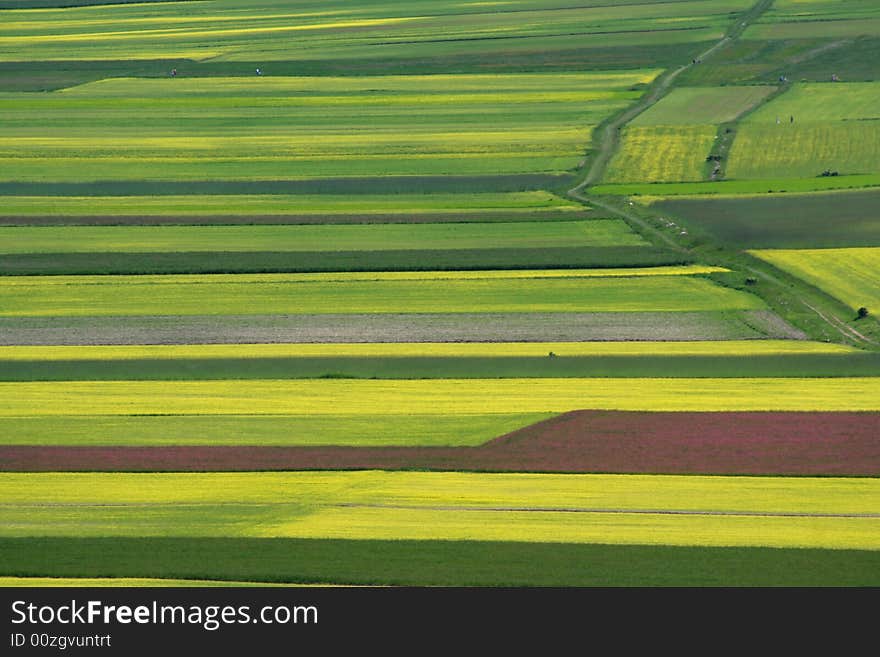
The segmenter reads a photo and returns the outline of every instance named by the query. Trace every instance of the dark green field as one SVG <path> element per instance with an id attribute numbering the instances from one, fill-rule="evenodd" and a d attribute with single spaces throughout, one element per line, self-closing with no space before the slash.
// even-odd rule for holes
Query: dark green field
<path id="1" fill-rule="evenodd" d="M 0 254 L 0 275 L 148 274 L 206 274 L 287 272 L 292 273 L 377 271 L 488 270 L 642 267 L 689 264 L 695 260 L 690 255 L 663 248 L 619 246 L 615 247 L 500 248 L 473 249 L 309 252 L 221 252 L 123 253 Z"/>
<path id="2" fill-rule="evenodd" d="M 137 380 L 305 379 L 322 378 L 393 379 L 611 377 L 704 377 L 872 377 L 880 368 L 880 353 L 872 352 L 857 353 L 730 356 L 650 356 L 448 357 L 335 357 L 208 359 L 160 359 L 49 361 L 0 361 L 0 381 Z"/>
<path id="3" fill-rule="evenodd" d="M 736 198 L 667 199 L 653 204 L 653 209 L 674 214 L 684 220 L 690 230 L 699 231 L 724 244 L 742 248 L 822 248 L 868 246 L 880 243 L 880 191 L 870 191 L 800 195 L 783 195 Z"/>
<path id="4" fill-rule="evenodd" d="M 719 548 L 490 542 L 205 538 L 0 538 L 0 556 L 6 576 L 105 577 L 147 577 L 340 584 L 494 586 L 880 586 L 880 551 L 759 548 Z"/>

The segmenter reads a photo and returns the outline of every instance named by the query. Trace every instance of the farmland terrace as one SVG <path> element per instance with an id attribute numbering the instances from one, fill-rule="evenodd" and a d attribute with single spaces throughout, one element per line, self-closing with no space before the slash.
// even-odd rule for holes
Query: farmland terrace
<path id="1" fill-rule="evenodd" d="M 0 584 L 29 586 L 333 584 L 527 586 L 568 585 L 876 586 L 880 581 L 880 458 L 876 440 L 880 410 L 880 80 L 880 8 L 865 0 L 514 0 L 498 3 L 281 0 L 174 2 L 0 0 L 0 541 Z"/>

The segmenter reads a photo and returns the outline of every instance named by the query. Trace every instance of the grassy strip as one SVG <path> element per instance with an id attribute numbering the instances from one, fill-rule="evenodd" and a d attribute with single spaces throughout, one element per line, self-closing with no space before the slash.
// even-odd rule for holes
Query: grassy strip
<path id="1" fill-rule="evenodd" d="M 501 192 L 477 192 L 395 193 L 347 194 L 327 188 L 323 193 L 224 194 L 198 193 L 176 195 L 136 196 L 129 195 L 73 196 L 4 196 L 3 213 L 7 216 L 130 216 L 133 211 L 142 216 L 168 215 L 173 216 L 227 216 L 320 214 L 324 215 L 419 214 L 460 212 L 466 214 L 485 211 L 495 213 L 531 212 L 545 210 L 582 212 L 583 206 L 543 191 Z"/>
<path id="2" fill-rule="evenodd" d="M 220 587 L 278 586 L 282 586 L 286 584 L 270 583 L 243 582 L 216 580 L 204 580 L 161 578 L 98 577 L 6 577 L 0 576 L 0 587 L 38 588 L 47 587 L 58 587 L 73 588 L 86 587 L 91 588 L 100 587 Z M 152 0 L 156 1 L 180 1 L 178 0 Z M 296 586 L 294 583 L 288 586 Z"/>
<path id="3" fill-rule="evenodd" d="M 761 309 L 764 305 L 757 297 L 718 286 L 703 278 L 680 274 L 699 273 L 700 267 L 621 270 L 553 270 L 510 272 L 427 272 L 375 274 L 320 274 L 136 277 L 117 276 L 95 277 L 9 277 L 0 291 L 0 314 L 8 316 L 59 315 L 146 315 L 359 313 L 516 312 L 589 312 L 738 310 Z"/>
<path id="4" fill-rule="evenodd" d="M 846 175 L 831 177 L 799 178 L 780 178 L 756 180 L 727 180 L 715 182 L 630 183 L 596 185 L 590 189 L 591 193 L 599 195 L 634 196 L 642 195 L 651 196 L 706 195 L 732 194 L 799 193 L 817 191 L 859 189 L 880 186 L 880 174 Z"/>
<path id="5" fill-rule="evenodd" d="M 0 346 L 0 361 L 125 361 L 137 359 L 194 359 L 313 358 L 317 357 L 346 358 L 369 357 L 379 358 L 402 357 L 526 357 L 547 356 L 550 351 L 561 357 L 584 356 L 598 357 L 621 356 L 761 356 L 835 354 L 860 354 L 859 350 L 851 347 L 820 342 L 785 340 L 729 340 L 723 341 L 665 342 L 481 342 L 425 343 L 248 344 L 182 345 L 80 346 Z"/>
<path id="6" fill-rule="evenodd" d="M 661 248 L 645 246 L 610 246 L 606 247 L 582 247 L 384 250 L 368 251 L 266 252 L 215 253 L 207 252 L 155 253 L 73 253 L 0 255 L 0 275 L 9 276 L 110 274 L 115 275 L 150 274 L 206 274 L 290 272 L 409 271 L 508 270 L 544 268 L 626 268 L 692 264 L 693 258 L 685 254 Z"/>
<path id="7" fill-rule="evenodd" d="M 880 378 L 699 378 L 585 378 L 455 379 L 388 381 L 354 380 L 251 380 L 245 385 L 238 381 L 110 381 L 0 382 L 0 417 L 131 415 L 285 415 L 345 416 L 371 414 L 381 407 L 384 415 L 522 413 L 550 413 L 581 409 L 671 411 L 780 410 L 868 411 L 880 410 Z"/>
<path id="8" fill-rule="evenodd" d="M 300 214 L 194 215 L 70 215 L 44 215 L 22 216 L 10 215 L 0 216 L 0 226 L 228 226 L 281 225 L 415 224 L 468 223 L 568 222 L 593 218 L 586 209 L 580 212 L 573 209 L 547 210 L 513 209 L 508 210 L 417 212 L 402 212 L 391 214 Z"/>
<path id="9" fill-rule="evenodd" d="M 472 223 L 453 224 L 447 223 L 355 225 L 196 226 L 32 227 L 0 227 L 0 253 L 7 255 L 42 254 L 144 254 L 200 252 L 216 253 L 245 252 L 342 252 L 375 251 L 530 249 L 577 247 L 647 246 L 647 242 L 632 232 L 626 223 L 618 219 L 558 222 Z"/>
<path id="10" fill-rule="evenodd" d="M 344 357 L 172 359 L 13 361 L 0 361 L 0 381 L 171 380 L 282 379 L 379 379 L 558 378 L 640 378 L 655 377 L 662 378 L 873 377 L 880 375 L 880 353 L 774 355 L 754 356 L 551 356 L 552 351 L 537 357 L 413 357 Z"/>
<path id="11" fill-rule="evenodd" d="M 565 174 L 516 174 L 512 175 L 436 176 L 413 176 L 397 177 L 391 176 L 249 181 L 245 180 L 215 181 L 166 181 L 159 183 L 147 181 L 55 182 L 0 182 L 0 193 L 4 196 L 49 197 L 98 197 L 212 195 L 281 195 L 302 194 L 371 195 L 382 194 L 514 192 L 535 191 L 563 186 L 572 179 Z"/>
<path id="12" fill-rule="evenodd" d="M 223 579 L 239 581 L 394 585 L 511 586 L 880 586 L 880 551 L 743 548 L 710 548 L 647 546 L 573 545 L 550 543 L 419 541 L 374 541 L 293 539 L 185 538 L 0 538 L 0 558 L 4 573 L 11 575 L 66 577 L 145 577 Z"/>
<path id="13" fill-rule="evenodd" d="M 222 445 L 279 447 L 332 445 L 357 447 L 410 446 L 477 446 L 499 436 L 548 418 L 549 414 L 538 413 L 528 414 L 418 415 L 390 416 L 373 414 L 347 416 L 216 416 L 208 415 L 186 416 L 105 416 L 50 418 L 26 417 L 0 418 L 0 445 L 155 446 L 215 446 Z"/>

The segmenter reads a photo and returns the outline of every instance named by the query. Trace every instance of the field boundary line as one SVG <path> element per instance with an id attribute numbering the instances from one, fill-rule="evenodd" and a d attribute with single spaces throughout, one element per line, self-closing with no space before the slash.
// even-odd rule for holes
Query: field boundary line
<path id="1" fill-rule="evenodd" d="M 758 517 L 828 518 L 860 518 L 871 519 L 880 518 L 880 513 L 788 512 L 737 511 L 713 510 L 659 509 L 625 509 L 578 507 L 529 507 L 495 506 L 482 507 L 478 506 L 420 505 L 408 505 L 357 503 L 341 503 L 330 506 L 345 508 L 373 508 L 399 510 L 455 511 L 477 512 L 481 511 L 498 512 L 571 513 L 625 515 L 629 514 L 648 515 L 707 516 Z"/>

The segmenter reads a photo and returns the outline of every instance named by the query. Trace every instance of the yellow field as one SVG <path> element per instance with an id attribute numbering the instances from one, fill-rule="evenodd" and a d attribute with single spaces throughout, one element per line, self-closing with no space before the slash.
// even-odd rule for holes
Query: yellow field
<path id="1" fill-rule="evenodd" d="M 863 306 L 880 313 L 880 247 L 854 248 L 755 250 L 749 252 L 810 283 L 842 301 L 855 310 Z"/>
<path id="2" fill-rule="evenodd" d="M 549 413 L 583 409 L 665 411 L 803 410 L 840 411 L 880 410 L 880 377 L 849 378 L 661 379 L 653 378 L 471 379 L 413 380 L 296 380 L 202 381 L 85 381 L 0 383 L 0 417 L 21 417 L 92 415 L 369 415 L 381 408 L 384 415 L 435 414 Z"/>
<path id="3" fill-rule="evenodd" d="M 8 536 L 146 535 L 193 536 L 309 537 L 363 539 L 501 540 L 543 542 L 664 544 L 673 545 L 762 545 L 766 546 L 880 549 L 880 480 L 864 478 L 821 478 L 435 473 L 369 472 L 196 473 L 178 474 L 88 473 L 0 474 L 0 534 Z"/>
<path id="4" fill-rule="evenodd" d="M 28 588 L 47 587 L 63 587 L 67 588 L 84 587 L 223 587 L 231 586 L 237 587 L 256 586 L 256 582 L 246 582 L 207 580 L 175 579 L 143 578 L 118 578 L 114 577 L 98 578 L 15 577 L 14 577 L 0 577 L 0 587 L 24 587 Z M 259 582 L 258 586 L 283 587 L 301 587 L 310 585 L 269 583 Z"/>
<path id="5" fill-rule="evenodd" d="M 325 509 L 302 520 L 266 528 L 261 535 L 309 538 L 424 540 L 484 540 L 538 542 L 697 546 L 748 546 L 880 550 L 880 518 L 828 518 L 691 515 L 543 512 L 429 510 L 360 508 L 355 509 Z"/>
<path id="6" fill-rule="evenodd" d="M 677 182 L 702 180 L 706 157 L 713 145 L 716 128 L 710 125 L 688 126 L 633 127 L 624 131 L 619 151 L 611 161 L 603 182 L 608 183 L 633 182 Z"/>
<path id="7" fill-rule="evenodd" d="M 860 352 L 857 348 L 830 343 L 788 340 L 732 340 L 728 341 L 666 342 L 520 342 L 498 343 L 347 343 L 309 344 L 219 344 L 195 345 L 55 346 L 0 346 L 0 360 L 15 361 L 169 359 L 336 357 L 407 357 L 414 356 L 437 357 L 540 357 L 552 352 L 558 356 L 723 355 L 842 354 Z"/>
<path id="8" fill-rule="evenodd" d="M 123 282 L 156 285 L 179 285 L 213 283 L 234 283 L 238 284 L 261 283 L 267 284 L 280 283 L 374 281 L 437 280 L 459 280 L 565 278 L 636 277 L 641 276 L 688 276 L 730 271 L 720 267 L 701 265 L 663 266 L 642 268 L 528 270 L 454 271 L 426 271 L 346 272 L 293 274 L 223 274 L 114 276 L 110 275 L 92 276 L 25 276 L 3 277 L 0 281 L 4 287 L 31 286 L 35 284 L 42 286 L 67 285 L 102 285 Z"/>

